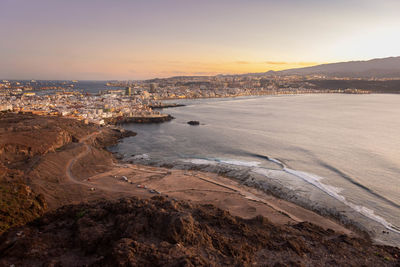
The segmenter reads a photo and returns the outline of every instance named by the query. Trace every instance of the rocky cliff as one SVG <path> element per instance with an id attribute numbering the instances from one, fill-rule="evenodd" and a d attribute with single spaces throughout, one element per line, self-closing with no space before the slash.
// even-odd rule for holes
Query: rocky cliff
<path id="1" fill-rule="evenodd" d="M 398 266 L 400 262 L 400 249 L 389 247 L 372 245 L 368 240 L 347 237 L 308 223 L 301 223 L 293 225 L 277 226 L 260 216 L 248 220 L 232 216 L 227 212 L 210 205 L 197 205 L 158 196 L 148 200 L 142 200 L 134 197 L 113 201 L 106 201 L 91 205 L 87 204 L 65 206 L 38 219 L 26 226 L 14 229 L 0 237 L 0 265 L 7 266 L 13 265 L 18 266 L 339 266 Z"/>
<path id="2" fill-rule="evenodd" d="M 48 201 L 52 191 L 58 194 L 57 190 L 42 190 L 37 184 L 50 177 L 56 181 L 61 181 L 64 174 L 64 170 L 60 160 L 51 166 L 47 164 L 51 158 L 55 159 L 63 152 L 63 158 L 68 159 L 68 148 L 79 141 L 86 136 L 99 130 L 98 126 L 92 125 L 86 125 L 76 120 L 66 119 L 59 117 L 45 117 L 26 114 L 0 113 L 0 233 L 12 226 L 21 225 L 44 214 L 48 207 Z M 97 147 L 99 151 L 106 154 L 102 159 L 111 157 L 101 148 L 116 143 L 121 137 L 132 135 L 132 133 L 119 130 L 105 129 L 93 142 L 93 146 Z M 60 163 L 60 168 L 56 168 L 56 163 Z M 63 204 L 59 201 L 56 205 Z M 44 171 L 42 166 L 46 166 Z"/>

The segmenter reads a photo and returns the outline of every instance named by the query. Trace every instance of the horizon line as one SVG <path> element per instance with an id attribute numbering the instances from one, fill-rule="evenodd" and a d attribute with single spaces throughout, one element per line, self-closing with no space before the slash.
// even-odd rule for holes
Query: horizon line
<path id="1" fill-rule="evenodd" d="M 72 80 L 81 81 L 144 81 L 156 79 L 169 79 L 179 77 L 208 77 L 225 76 L 244 75 L 261 74 L 265 73 L 272 72 L 278 73 L 283 71 L 300 69 L 313 67 L 332 64 L 348 63 L 361 62 L 366 62 L 376 60 L 385 59 L 396 58 L 400 57 L 400 56 L 390 56 L 388 57 L 383 57 L 373 58 L 365 60 L 356 60 L 344 61 L 332 62 L 322 63 L 314 65 L 304 67 L 292 68 L 285 69 L 274 71 L 276 70 L 269 70 L 261 72 L 254 72 L 232 73 L 222 73 L 206 75 L 186 74 L 180 75 L 176 75 L 164 77 L 156 76 L 151 78 L 139 79 L 45 79 L 23 78 L 21 79 L 17 78 L 8 79 L 10 78 L 0 78 L 0 80 L 17 81 L 27 81 L 31 80 L 40 81 L 74 81 Z"/>

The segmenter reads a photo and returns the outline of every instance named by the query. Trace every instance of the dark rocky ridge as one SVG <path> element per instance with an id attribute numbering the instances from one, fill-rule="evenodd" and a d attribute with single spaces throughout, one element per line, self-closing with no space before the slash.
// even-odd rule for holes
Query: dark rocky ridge
<path id="1" fill-rule="evenodd" d="M 195 205 L 158 196 L 148 200 L 141 200 L 137 198 L 128 198 L 115 201 L 106 201 L 91 205 L 87 204 L 65 206 L 38 219 L 28 225 L 11 230 L 0 237 L 0 265 L 5 266 L 80 266 L 230 266 L 327 266 L 400 266 L 400 249 L 391 247 L 372 245 L 369 240 L 350 238 L 308 223 L 283 226 L 277 226 L 262 217 L 247 220 L 231 216 L 228 212 L 218 209 L 211 205 Z"/>

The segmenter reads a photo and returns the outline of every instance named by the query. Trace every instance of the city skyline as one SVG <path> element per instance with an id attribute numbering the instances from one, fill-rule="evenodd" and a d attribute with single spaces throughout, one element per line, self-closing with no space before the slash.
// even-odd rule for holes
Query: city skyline
<path id="1" fill-rule="evenodd" d="M 400 20 L 395 12 L 399 9 L 400 3 L 391 0 L 383 1 L 336 1 L 332 3 L 312 0 L 298 1 L 289 0 L 276 2 L 255 0 L 251 1 L 228 0 L 212 1 L 110 1 L 45 1 L 5 0 L 0 3 L 0 32 L 2 39 L 0 46 L 0 77 L 11 79 L 73 79 L 98 80 L 121 79 L 141 79 L 187 75 L 235 74 L 294 68 L 341 61 L 362 60 L 400 55 L 400 37 L 394 34 L 400 25 Z"/>

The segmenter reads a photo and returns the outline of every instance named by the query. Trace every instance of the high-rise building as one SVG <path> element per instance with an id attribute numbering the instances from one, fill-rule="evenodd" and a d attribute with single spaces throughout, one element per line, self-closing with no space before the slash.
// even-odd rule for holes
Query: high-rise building
<path id="1" fill-rule="evenodd" d="M 125 95 L 130 96 L 132 95 L 132 88 L 130 87 L 126 87 L 125 90 Z"/>
<path id="2" fill-rule="evenodd" d="M 157 88 L 158 88 L 158 84 L 156 83 L 150 83 L 150 91 L 151 93 L 155 93 Z"/>

